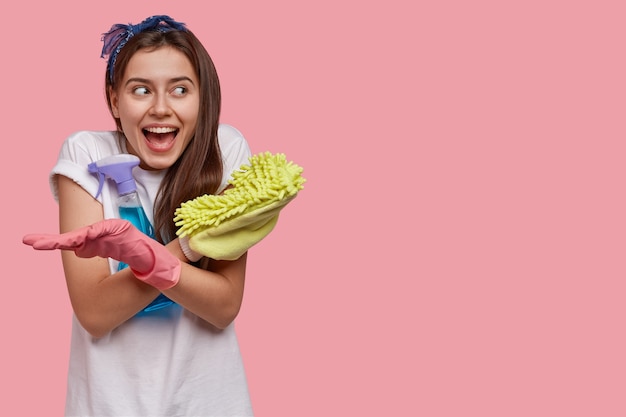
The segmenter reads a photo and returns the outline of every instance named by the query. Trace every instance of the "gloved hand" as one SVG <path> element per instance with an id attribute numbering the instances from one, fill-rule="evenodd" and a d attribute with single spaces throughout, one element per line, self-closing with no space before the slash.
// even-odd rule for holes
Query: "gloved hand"
<path id="1" fill-rule="evenodd" d="M 166 290 L 177 284 L 180 277 L 181 265 L 180 261 L 161 244 L 143 233 L 136 228 L 128 221 L 119 219 L 107 219 L 85 227 L 61 234 L 31 234 L 24 236 L 23 242 L 39 250 L 49 250 L 58 249 L 74 251 L 77 256 L 83 258 L 89 258 L 97 256 L 112 258 L 128 264 L 136 277 L 160 290 Z"/>
<path id="2" fill-rule="evenodd" d="M 269 234 L 274 228 L 277 223 L 281 209 L 296 196 L 290 198 L 281 200 L 254 211 L 231 219 L 215 227 L 210 227 L 189 237 L 189 247 L 194 251 L 218 260 L 233 260 L 237 259 L 253 246 Z"/>
<path id="3" fill-rule="evenodd" d="M 235 260 L 270 233 L 276 225 L 280 211 L 295 198 L 306 180 L 301 176 L 302 168 L 286 160 L 285 155 L 266 152 L 249 157 L 250 164 L 241 166 L 239 171 L 234 172 L 230 181 L 231 188 L 227 189 L 222 195 L 204 195 L 183 203 L 175 212 L 175 224 L 180 227 L 177 233 L 183 252 L 192 262 L 203 255 L 218 260 Z"/>

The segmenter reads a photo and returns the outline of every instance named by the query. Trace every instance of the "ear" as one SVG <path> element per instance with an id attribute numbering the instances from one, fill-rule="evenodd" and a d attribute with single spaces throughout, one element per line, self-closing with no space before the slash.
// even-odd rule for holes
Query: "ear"
<path id="1" fill-rule="evenodd" d="M 109 95 L 111 111 L 114 117 L 114 118 L 119 119 L 118 97 L 117 93 L 116 93 L 115 89 L 109 87 Z"/>

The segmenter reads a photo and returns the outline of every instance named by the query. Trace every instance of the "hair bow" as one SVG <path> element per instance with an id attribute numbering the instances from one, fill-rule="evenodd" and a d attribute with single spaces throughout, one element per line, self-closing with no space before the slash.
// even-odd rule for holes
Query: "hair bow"
<path id="1" fill-rule="evenodd" d="M 130 24 L 114 24 L 109 31 L 103 34 L 101 39 L 103 42 L 101 57 L 106 59 L 108 56 L 108 72 L 109 82 L 113 81 L 114 66 L 118 54 L 131 37 L 137 34 L 147 31 L 167 32 L 172 30 L 187 31 L 186 27 L 184 23 L 175 21 L 170 17 L 166 15 L 157 15 L 148 18 L 136 25 Z"/>

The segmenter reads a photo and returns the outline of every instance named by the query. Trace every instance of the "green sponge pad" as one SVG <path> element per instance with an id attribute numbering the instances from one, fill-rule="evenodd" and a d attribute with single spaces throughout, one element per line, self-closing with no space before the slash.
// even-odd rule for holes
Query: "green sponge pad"
<path id="1" fill-rule="evenodd" d="M 266 152 L 251 156 L 248 164 L 242 165 L 239 171 L 234 172 L 229 182 L 232 187 L 220 195 L 204 195 L 184 203 L 176 210 L 174 221 L 178 228 L 177 235 L 182 238 L 189 235 L 189 247 L 196 252 L 214 259 L 231 260 L 236 259 L 266 236 L 274 227 L 278 219 L 279 212 L 292 200 L 303 187 L 305 180 L 301 175 L 303 169 L 292 162 L 287 162 L 285 155 Z"/>

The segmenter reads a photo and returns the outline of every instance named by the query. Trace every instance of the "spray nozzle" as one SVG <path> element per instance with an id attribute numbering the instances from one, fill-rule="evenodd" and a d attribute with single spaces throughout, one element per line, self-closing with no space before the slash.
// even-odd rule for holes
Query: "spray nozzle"
<path id="1" fill-rule="evenodd" d="M 98 174 L 99 186 L 96 196 L 97 199 L 101 192 L 106 178 L 109 178 L 116 182 L 118 191 L 121 195 L 129 193 L 136 190 L 135 182 L 132 173 L 132 169 L 140 163 L 139 157 L 129 154 L 119 154 L 106 157 L 88 165 L 88 171 L 93 174 Z"/>

